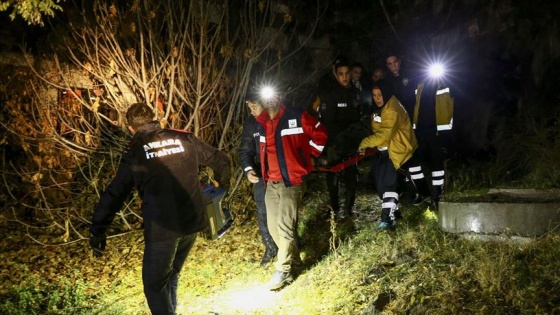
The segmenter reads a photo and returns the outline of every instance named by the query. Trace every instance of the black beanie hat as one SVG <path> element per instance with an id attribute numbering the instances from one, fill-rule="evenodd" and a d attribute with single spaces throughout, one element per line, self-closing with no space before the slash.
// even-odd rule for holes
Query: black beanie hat
<path id="1" fill-rule="evenodd" d="M 252 85 L 250 85 L 247 90 L 245 96 L 245 101 L 257 102 L 260 100 L 261 96 L 256 86 Z"/>
<path id="2" fill-rule="evenodd" d="M 348 59 L 343 55 L 337 55 L 333 61 L 332 64 L 335 68 L 336 67 L 340 64 L 343 63 L 346 65 L 348 65 Z"/>

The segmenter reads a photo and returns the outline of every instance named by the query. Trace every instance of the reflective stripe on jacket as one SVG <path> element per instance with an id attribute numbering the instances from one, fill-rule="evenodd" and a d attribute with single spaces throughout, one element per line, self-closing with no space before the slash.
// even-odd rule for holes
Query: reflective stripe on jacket
<path id="1" fill-rule="evenodd" d="M 312 171 L 311 155 L 318 157 L 322 152 L 327 141 L 327 133 L 323 124 L 306 112 L 301 112 L 291 108 L 281 105 L 278 113 L 275 119 L 279 119 L 277 130 L 271 130 L 268 126 L 267 121 L 271 121 L 268 114 L 265 110 L 256 118 L 260 125 L 259 131 L 260 135 L 260 153 L 262 174 L 265 181 L 268 181 L 267 159 L 269 158 L 266 153 L 266 136 L 274 132 L 276 147 L 275 146 L 276 157 L 269 157 L 272 158 L 277 158 L 283 181 L 286 187 L 302 184 L 305 176 Z"/>
<path id="2" fill-rule="evenodd" d="M 447 130 L 451 130 L 453 126 L 453 121 L 454 101 L 450 94 L 450 91 L 448 87 L 439 87 L 436 91 L 435 99 L 436 109 L 435 107 L 437 130 L 440 131 Z M 414 108 L 413 121 L 413 128 L 416 128 L 418 121 L 418 116 L 422 91 L 424 87 L 424 83 L 420 83 L 416 92 L 416 103 Z"/>
<path id="3" fill-rule="evenodd" d="M 392 96 L 379 114 L 372 114 L 371 124 L 374 135 L 369 136 L 362 140 L 359 147 L 360 150 L 377 147 L 380 150 L 386 149 L 393 164 L 395 169 L 399 169 L 403 164 L 411 158 L 414 151 L 417 147 L 417 142 L 416 137 L 411 125 L 409 117 L 406 111 L 395 96 Z"/>

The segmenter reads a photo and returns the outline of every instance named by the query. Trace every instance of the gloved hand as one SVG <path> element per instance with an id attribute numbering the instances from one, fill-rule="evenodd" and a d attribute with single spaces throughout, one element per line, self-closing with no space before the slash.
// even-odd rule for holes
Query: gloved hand
<path id="1" fill-rule="evenodd" d="M 91 248 L 92 248 L 94 256 L 96 257 L 100 257 L 102 256 L 106 246 L 106 234 L 102 234 L 97 236 L 93 235 L 90 237 L 89 242 Z"/>

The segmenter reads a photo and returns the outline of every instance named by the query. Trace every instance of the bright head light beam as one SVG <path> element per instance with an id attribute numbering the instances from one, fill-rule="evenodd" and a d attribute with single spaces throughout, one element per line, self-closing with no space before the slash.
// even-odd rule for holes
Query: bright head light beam
<path id="1" fill-rule="evenodd" d="M 266 100 L 272 99 L 275 95 L 276 93 L 272 87 L 266 86 L 261 89 L 261 97 Z"/>
<path id="2" fill-rule="evenodd" d="M 280 309 L 284 302 L 283 299 L 284 291 L 271 291 L 264 283 L 255 281 L 250 283 L 243 282 L 228 283 L 227 287 L 223 290 L 219 290 L 213 295 L 206 298 L 207 303 L 187 303 L 183 304 L 179 303 L 177 307 L 177 312 L 184 314 L 268 314 L 271 310 Z M 190 301 L 193 299 L 185 295 L 180 301 Z"/>
<path id="3" fill-rule="evenodd" d="M 445 69 L 443 65 L 440 63 L 435 63 L 431 65 L 430 65 L 428 70 L 431 77 L 434 78 L 439 78 L 443 77 L 445 73 Z"/>

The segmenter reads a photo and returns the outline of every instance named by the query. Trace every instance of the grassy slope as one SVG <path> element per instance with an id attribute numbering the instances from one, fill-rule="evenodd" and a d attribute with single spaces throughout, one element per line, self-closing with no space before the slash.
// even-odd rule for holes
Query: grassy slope
<path id="1" fill-rule="evenodd" d="M 560 314 L 560 236 L 555 232 L 523 245 L 505 242 L 474 242 L 439 232 L 435 218 L 423 209 L 403 207 L 404 218 L 396 231 L 376 233 L 373 229 L 379 212 L 378 199 L 365 184 L 360 189 L 357 202 L 358 216 L 354 221 L 338 222 L 331 220 L 328 210 L 324 205 L 327 199 L 321 174 L 314 174 L 302 209 L 299 231 L 304 243 L 302 251 L 304 266 L 294 283 L 278 292 L 270 292 L 263 286 L 274 271 L 272 264 L 262 269 L 258 264 L 263 248 L 260 242 L 254 218 L 240 222 L 221 240 L 211 241 L 199 238 L 183 270 L 179 293 L 179 314 L 375 314 L 380 310 L 390 314 Z M 4 264 L 0 276 L 0 314 L 149 314 L 142 292 L 140 268 L 142 248 L 141 233 L 135 232 L 109 240 L 107 254 L 101 259 L 92 258 L 85 241 L 62 247 L 41 247 L 22 237 L 20 229 L 8 229 L 9 225 L 4 221 L 6 232 L 2 242 L 1 260 Z"/>

